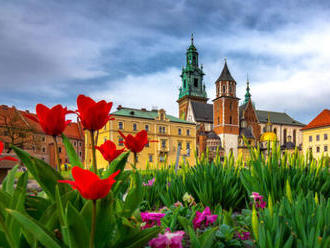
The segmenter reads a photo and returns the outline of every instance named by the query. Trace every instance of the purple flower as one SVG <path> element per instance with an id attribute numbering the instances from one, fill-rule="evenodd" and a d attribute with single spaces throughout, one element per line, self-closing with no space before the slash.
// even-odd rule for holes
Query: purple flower
<path id="1" fill-rule="evenodd" d="M 143 222 L 145 222 L 145 225 L 141 228 L 144 229 L 149 228 L 155 225 L 156 223 L 159 227 L 161 224 L 161 219 L 166 215 L 162 213 L 148 212 L 141 212 L 141 217 Z"/>
<path id="2" fill-rule="evenodd" d="M 153 248 L 182 248 L 182 240 L 185 233 L 184 231 L 179 231 L 172 233 L 167 231 L 163 234 L 159 234 L 157 238 L 155 238 L 150 241 L 149 242 L 149 246 L 151 246 Z"/>
<path id="3" fill-rule="evenodd" d="M 194 229 L 200 228 L 203 223 L 207 226 L 210 224 L 213 224 L 217 219 L 217 215 L 212 215 L 209 207 L 206 207 L 203 212 L 196 211 L 196 215 L 193 221 Z"/>
<path id="4" fill-rule="evenodd" d="M 154 183 L 155 182 L 155 178 L 152 178 L 150 181 L 149 179 L 147 183 L 143 183 L 143 186 L 152 186 Z"/>
<path id="5" fill-rule="evenodd" d="M 256 208 L 262 208 L 262 209 L 266 207 L 266 202 L 264 201 L 263 200 L 264 197 L 258 193 L 256 192 L 252 192 L 252 195 L 249 197 L 253 198 L 254 202 L 256 206 Z"/>
<path id="6" fill-rule="evenodd" d="M 242 236 L 240 233 L 237 234 L 238 238 L 242 240 L 246 240 L 250 239 L 250 232 L 242 232 Z"/>

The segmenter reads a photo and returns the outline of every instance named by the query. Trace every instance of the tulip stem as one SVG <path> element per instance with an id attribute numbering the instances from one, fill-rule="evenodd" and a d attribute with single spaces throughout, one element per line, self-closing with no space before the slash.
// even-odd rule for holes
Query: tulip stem
<path id="1" fill-rule="evenodd" d="M 56 166 L 58 171 L 61 172 L 61 169 L 59 155 L 58 145 L 55 134 L 53 137 L 55 149 L 55 154 Z"/>
<path id="2" fill-rule="evenodd" d="M 138 153 L 134 152 L 134 158 L 133 165 L 134 163 L 133 167 L 133 171 L 134 173 L 136 169 L 137 159 L 137 154 Z"/>
<path id="3" fill-rule="evenodd" d="M 89 248 L 94 248 L 95 233 L 96 223 L 96 200 L 91 201 L 93 202 L 92 209 L 92 215 L 91 230 L 90 239 Z"/>
<path id="4" fill-rule="evenodd" d="M 92 130 L 90 131 L 91 141 L 92 148 L 93 164 L 93 169 L 95 174 L 97 174 L 97 170 L 96 157 L 96 152 L 94 138 L 94 131 Z"/>

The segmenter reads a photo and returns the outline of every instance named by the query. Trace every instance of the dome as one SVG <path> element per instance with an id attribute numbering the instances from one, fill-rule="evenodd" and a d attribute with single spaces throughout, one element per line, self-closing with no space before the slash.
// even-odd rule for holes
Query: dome
<path id="1" fill-rule="evenodd" d="M 277 137 L 275 133 L 271 132 L 267 132 L 263 134 L 262 135 L 260 139 L 261 142 L 270 141 L 277 141 Z"/>

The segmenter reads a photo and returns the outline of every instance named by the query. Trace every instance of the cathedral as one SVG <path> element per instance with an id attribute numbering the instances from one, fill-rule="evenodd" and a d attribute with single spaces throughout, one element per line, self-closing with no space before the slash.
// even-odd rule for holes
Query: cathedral
<path id="1" fill-rule="evenodd" d="M 179 118 L 196 123 L 197 127 L 197 148 L 199 155 L 207 149 L 211 152 L 220 151 L 221 155 L 232 153 L 236 156 L 241 153 L 248 154 L 247 143 L 252 146 L 256 146 L 265 147 L 265 143 L 270 137 L 281 145 L 281 149 L 286 150 L 300 148 L 302 143 L 302 134 L 301 129 L 304 125 L 291 117 L 286 113 L 263 110 L 256 109 L 251 97 L 249 81 L 247 79 L 246 88 L 246 93 L 242 102 L 236 94 L 237 83 L 231 74 L 226 60 L 218 78 L 215 81 L 216 96 L 212 96 L 212 103 L 208 102 L 205 83 L 203 81 L 204 74 L 203 70 L 203 66 L 199 66 L 199 56 L 192 37 L 190 45 L 186 53 L 186 65 L 182 69 L 181 78 L 182 84 L 179 90 L 179 96 L 177 101 L 179 108 Z"/>

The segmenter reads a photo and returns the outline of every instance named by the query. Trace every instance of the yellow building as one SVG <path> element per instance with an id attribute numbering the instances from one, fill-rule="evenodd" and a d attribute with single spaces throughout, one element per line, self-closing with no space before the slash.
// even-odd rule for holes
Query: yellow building
<path id="1" fill-rule="evenodd" d="M 303 149 L 304 153 L 311 152 L 314 158 L 319 158 L 323 155 L 325 156 L 329 156 L 330 138 L 330 109 L 325 109 L 308 124 L 302 128 L 303 136 Z"/>
<path id="2" fill-rule="evenodd" d="M 99 146 L 107 140 L 112 140 L 117 146 L 117 150 L 125 146 L 120 142 L 123 140 L 118 131 L 119 129 L 125 136 L 129 134 L 135 135 L 138 132 L 144 129 L 148 132 L 148 140 L 155 140 L 158 142 L 150 142 L 138 156 L 137 168 L 141 169 L 145 169 L 148 164 L 154 168 L 163 165 L 174 165 L 176 161 L 178 152 L 178 147 L 181 147 L 179 154 L 179 163 L 186 162 L 190 165 L 195 165 L 194 151 L 196 150 L 196 124 L 166 114 L 164 109 L 149 111 L 143 108 L 141 109 L 126 108 L 119 106 L 116 112 L 112 113 L 116 120 L 109 121 L 103 129 L 99 130 L 97 137 L 97 145 Z M 86 163 L 91 165 L 91 148 L 89 135 L 86 131 Z M 96 151 L 97 163 L 98 168 L 103 168 L 107 166 L 108 162 L 104 160 L 99 151 Z M 133 154 L 130 154 L 128 162 L 133 163 Z M 132 168 L 128 166 L 127 168 Z"/>

